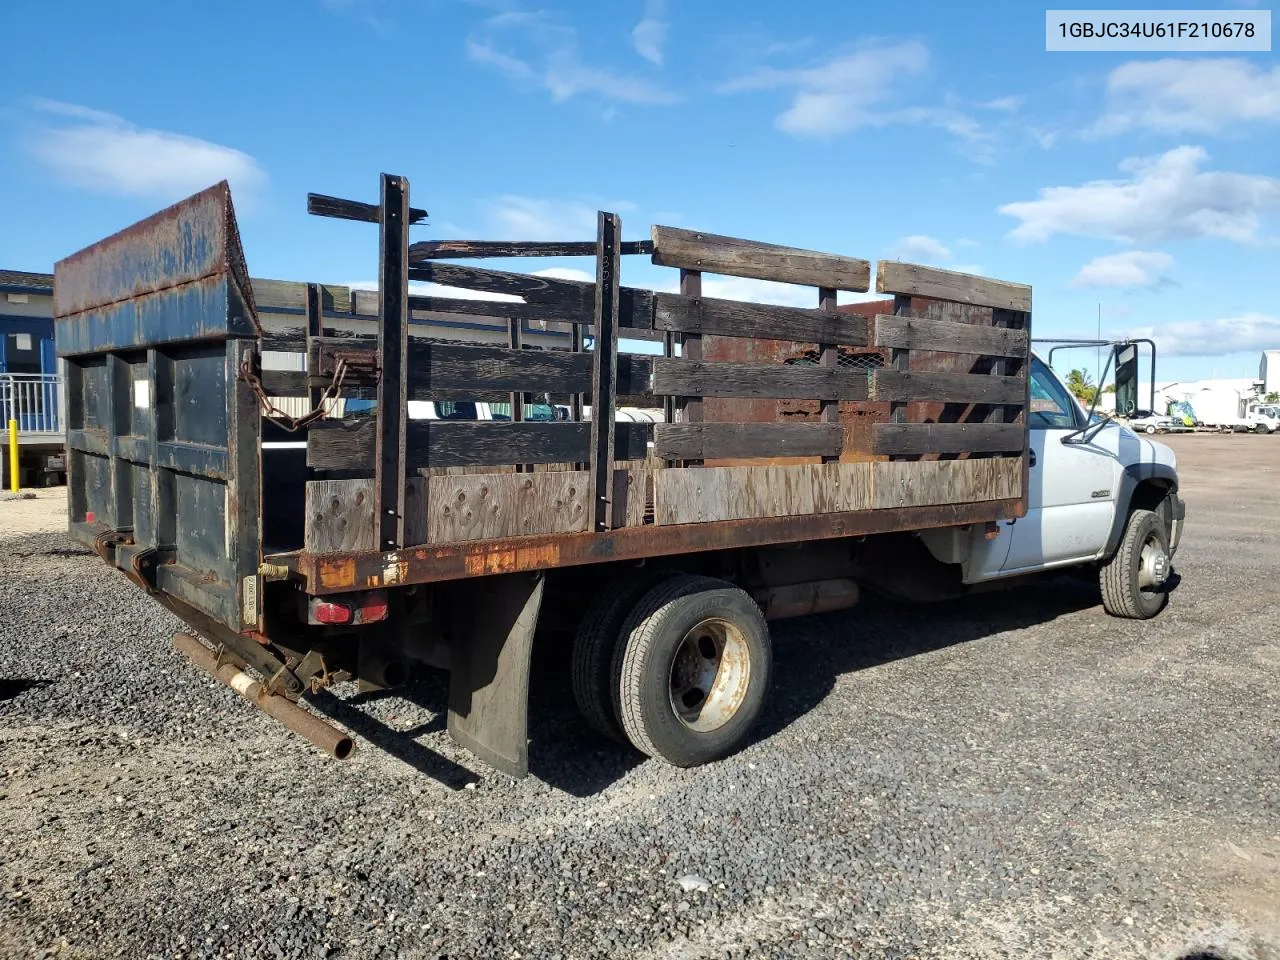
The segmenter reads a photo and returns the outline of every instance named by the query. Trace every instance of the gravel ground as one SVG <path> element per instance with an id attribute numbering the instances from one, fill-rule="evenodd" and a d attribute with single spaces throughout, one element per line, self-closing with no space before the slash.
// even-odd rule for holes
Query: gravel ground
<path id="1" fill-rule="evenodd" d="M 443 680 L 431 674 L 397 697 L 339 691 L 321 706 L 367 738 L 347 764 L 332 762 L 178 658 L 167 642 L 178 623 L 60 533 L 64 499 L 0 502 L 0 949 L 3 957 L 812 957 L 1071 957 L 1271 960 L 1280 957 L 1280 608 L 1275 571 L 1280 567 L 1280 437 L 1176 437 L 1190 519 L 1171 607 L 1153 623 L 1108 619 L 1088 585 L 1069 578 L 939 606 L 903 608 L 870 601 L 854 612 L 777 625 L 777 687 L 757 743 L 713 767 L 684 772 L 626 755 L 588 735 L 572 710 L 562 648 L 544 650 L 535 679 L 531 778 L 518 783 L 493 773 L 451 744 L 443 730 Z"/>

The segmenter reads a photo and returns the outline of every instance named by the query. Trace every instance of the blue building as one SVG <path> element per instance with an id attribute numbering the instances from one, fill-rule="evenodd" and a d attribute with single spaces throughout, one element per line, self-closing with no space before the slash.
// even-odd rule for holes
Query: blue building
<path id="1" fill-rule="evenodd" d="M 51 274 L 6 270 L 0 270 L 0 374 L 54 375 L 58 373 L 54 351 L 52 309 L 53 278 Z"/>

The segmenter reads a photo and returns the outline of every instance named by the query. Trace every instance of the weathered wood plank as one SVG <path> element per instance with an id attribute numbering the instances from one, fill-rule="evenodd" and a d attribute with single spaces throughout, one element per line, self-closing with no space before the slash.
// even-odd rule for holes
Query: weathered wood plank
<path id="1" fill-rule="evenodd" d="M 419 476 L 405 478 L 405 535 L 406 545 L 419 545 L 427 542 L 427 519 L 426 514 L 428 486 L 426 477 Z"/>
<path id="2" fill-rule="evenodd" d="M 777 364 L 720 363 L 680 359 L 655 358 L 652 362 L 652 392 L 657 395 L 678 395 L 708 397 L 840 400 L 866 400 L 869 393 L 866 372 L 846 369 Z"/>
<path id="3" fill-rule="evenodd" d="M 654 226 L 652 230 L 653 262 L 658 265 L 695 270 L 703 272 L 859 292 L 866 292 L 870 281 L 870 262 L 862 259 L 663 226 Z"/>
<path id="4" fill-rule="evenodd" d="M 410 262 L 445 259 L 466 259 L 520 257 L 596 256 L 596 241 L 575 242 L 438 240 L 413 243 L 409 249 Z M 620 243 L 620 254 L 625 255 L 652 254 L 652 243 L 648 241 L 632 241 Z"/>
<path id="5" fill-rule="evenodd" d="M 428 261 L 410 266 L 410 279 L 434 282 L 445 286 L 498 294 L 504 294 L 522 297 L 526 302 L 574 306 L 590 309 L 593 299 L 592 283 L 580 281 L 564 280 L 517 273 Z"/>
<path id="6" fill-rule="evenodd" d="M 489 317 L 498 320 L 509 320 L 514 319 L 583 324 L 591 323 L 591 317 L 577 304 L 549 304 L 486 300 L 462 299 L 445 297 L 412 295 L 408 298 L 411 310 L 437 314 L 447 314 L 453 316 L 468 316 Z"/>
<path id="7" fill-rule="evenodd" d="M 964 423 L 936 423 L 922 424 L 900 423 L 881 423 L 874 426 L 873 453 L 889 455 L 916 455 L 932 453 L 950 453 L 1017 452 L 1023 449 L 1026 434 L 1021 424 Z"/>
<path id="8" fill-rule="evenodd" d="M 1019 405 L 1025 402 L 1026 384 L 1022 377 L 939 372 L 903 371 L 892 369 L 882 369 L 872 372 L 869 399 L 875 401 L 913 401 L 928 400 L 955 403 L 1010 404 Z"/>
<path id="9" fill-rule="evenodd" d="M 879 261 L 877 265 L 876 292 L 915 296 L 1027 312 L 1031 310 L 1031 286 L 951 271 L 896 261 Z"/>
<path id="10" fill-rule="evenodd" d="M 637 467 L 616 470 L 614 478 L 613 528 L 644 525 L 653 496 L 654 479 L 656 471 L 647 464 Z"/>
<path id="11" fill-rule="evenodd" d="M 256 306 L 260 309 L 270 312 L 273 307 L 291 310 L 305 310 L 307 305 L 307 283 L 301 282 L 253 278 L 250 282 Z M 350 311 L 351 293 L 349 287 L 322 283 L 322 308 L 327 311 L 345 313 Z"/>
<path id="12" fill-rule="evenodd" d="M 850 314 L 833 313 L 824 311 L 736 301 L 658 293 L 654 295 L 653 328 L 661 330 L 694 334 L 715 334 L 728 336 L 861 346 L 867 343 L 867 322 L 865 318 Z"/>
<path id="13" fill-rule="evenodd" d="M 588 530 L 589 514 L 587 506 L 589 476 L 585 470 L 549 473 L 484 474 L 430 478 L 428 502 L 432 505 L 428 519 L 427 542 L 433 544 L 509 537 L 575 533 Z"/>
<path id="14" fill-rule="evenodd" d="M 308 193 L 307 198 L 307 212 L 312 215 L 365 222 L 381 223 L 381 209 L 379 205 L 314 193 Z M 425 209 L 410 207 L 408 211 L 408 223 L 418 223 L 423 221 L 429 216 Z"/>
<path id="15" fill-rule="evenodd" d="M 564 316 L 537 318 L 589 324 L 594 321 L 595 284 L 591 282 L 568 280 L 427 261 L 409 267 L 409 279 L 430 281 L 446 286 L 522 297 L 527 304 L 551 305 L 564 312 Z M 619 293 L 619 323 L 623 328 L 652 329 L 653 291 L 641 288 L 621 287 Z M 498 301 L 486 301 L 492 316 L 504 317 L 504 307 L 517 305 Z"/>
<path id="16" fill-rule="evenodd" d="M 374 479 L 323 480 L 306 482 L 304 501 L 305 520 L 304 535 L 304 549 L 309 553 L 317 554 L 370 551 L 376 548 Z"/>
<path id="17" fill-rule="evenodd" d="M 839 345 L 832 343 L 817 344 L 820 355 L 819 363 L 821 367 L 834 371 L 839 368 Z M 839 398 L 823 397 L 820 409 L 821 421 L 828 423 L 840 423 Z M 835 288 L 823 287 L 819 289 L 819 309 L 825 312 L 838 313 L 838 292 Z M 837 458 L 827 458 L 826 462 L 836 462 Z M 858 377 L 866 387 L 865 376 Z M 858 399 L 865 399 L 867 394 L 863 393 Z"/>
<path id="18" fill-rule="evenodd" d="M 892 461 L 869 464 L 872 469 L 872 506 L 877 509 L 978 502 L 1018 498 L 1021 494 L 1022 468 L 1020 456 L 977 459 L 922 461 Z"/>
<path id="19" fill-rule="evenodd" d="M 414 471 L 431 466 L 493 466 L 520 463 L 573 463 L 587 460 L 590 423 L 410 420 L 407 424 L 406 470 Z M 358 470 L 372 468 L 375 421 L 368 420 L 320 422 L 309 428 L 307 462 L 313 469 Z M 648 441 L 653 425 L 641 423 L 617 423 L 615 431 L 615 460 L 644 460 L 648 453 Z"/>
<path id="20" fill-rule="evenodd" d="M 655 473 L 655 522 L 662 524 L 708 522 L 845 512 L 870 508 L 872 502 L 871 463 L 828 463 L 826 464 L 740 467 L 711 467 L 661 470 Z"/>
<path id="21" fill-rule="evenodd" d="M 894 315 L 878 315 L 875 319 L 875 344 L 879 346 L 911 350 L 920 350 L 1004 357 L 1026 357 L 1029 349 L 1028 333 L 1022 330 Z"/>
<path id="22" fill-rule="evenodd" d="M 793 456 L 830 456 L 839 454 L 843 440 L 843 429 L 840 424 L 810 423 L 679 423 L 654 425 L 654 456 L 663 459 L 696 460 L 727 458 L 753 458 Z"/>
<path id="23" fill-rule="evenodd" d="M 431 399 L 443 394 L 462 396 L 511 392 L 567 394 L 591 392 L 591 354 L 565 351 L 526 350 L 492 346 L 447 344 L 423 339 L 409 341 L 408 359 L 410 398 L 416 400 Z M 349 359 L 344 385 L 361 385 L 377 383 L 372 363 L 376 348 L 372 342 L 325 338 L 319 339 L 313 366 L 322 383 L 327 383 L 339 358 Z M 617 394 L 635 397 L 651 395 L 652 358 L 644 355 L 618 354 Z M 291 384 L 295 378 L 264 373 L 264 383 Z"/>

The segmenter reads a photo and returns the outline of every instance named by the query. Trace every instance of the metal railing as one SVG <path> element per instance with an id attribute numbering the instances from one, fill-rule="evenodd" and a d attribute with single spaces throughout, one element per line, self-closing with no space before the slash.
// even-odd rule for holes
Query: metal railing
<path id="1" fill-rule="evenodd" d="M 16 420 L 20 437 L 39 436 L 61 436 L 64 431 L 62 412 L 63 385 L 61 376 L 54 374 L 16 374 L 0 373 L 0 424 L 6 425 Z"/>

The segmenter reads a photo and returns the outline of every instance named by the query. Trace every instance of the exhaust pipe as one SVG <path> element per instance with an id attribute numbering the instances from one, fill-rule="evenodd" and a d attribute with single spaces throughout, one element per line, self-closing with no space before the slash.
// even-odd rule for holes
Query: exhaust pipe
<path id="1" fill-rule="evenodd" d="M 860 595 L 857 583 L 850 579 L 832 579 L 771 587 L 755 591 L 754 595 L 766 619 L 771 621 L 836 611 L 851 608 L 857 604 Z"/>
<path id="2" fill-rule="evenodd" d="M 264 712 L 336 759 L 343 760 L 349 757 L 354 749 L 354 743 L 350 736 L 329 723 L 302 709 L 287 698 L 269 693 L 260 682 L 230 662 L 219 663 L 217 655 L 194 636 L 178 631 L 172 638 L 173 647 L 198 667 L 225 684 L 245 699 L 259 707 Z"/>

